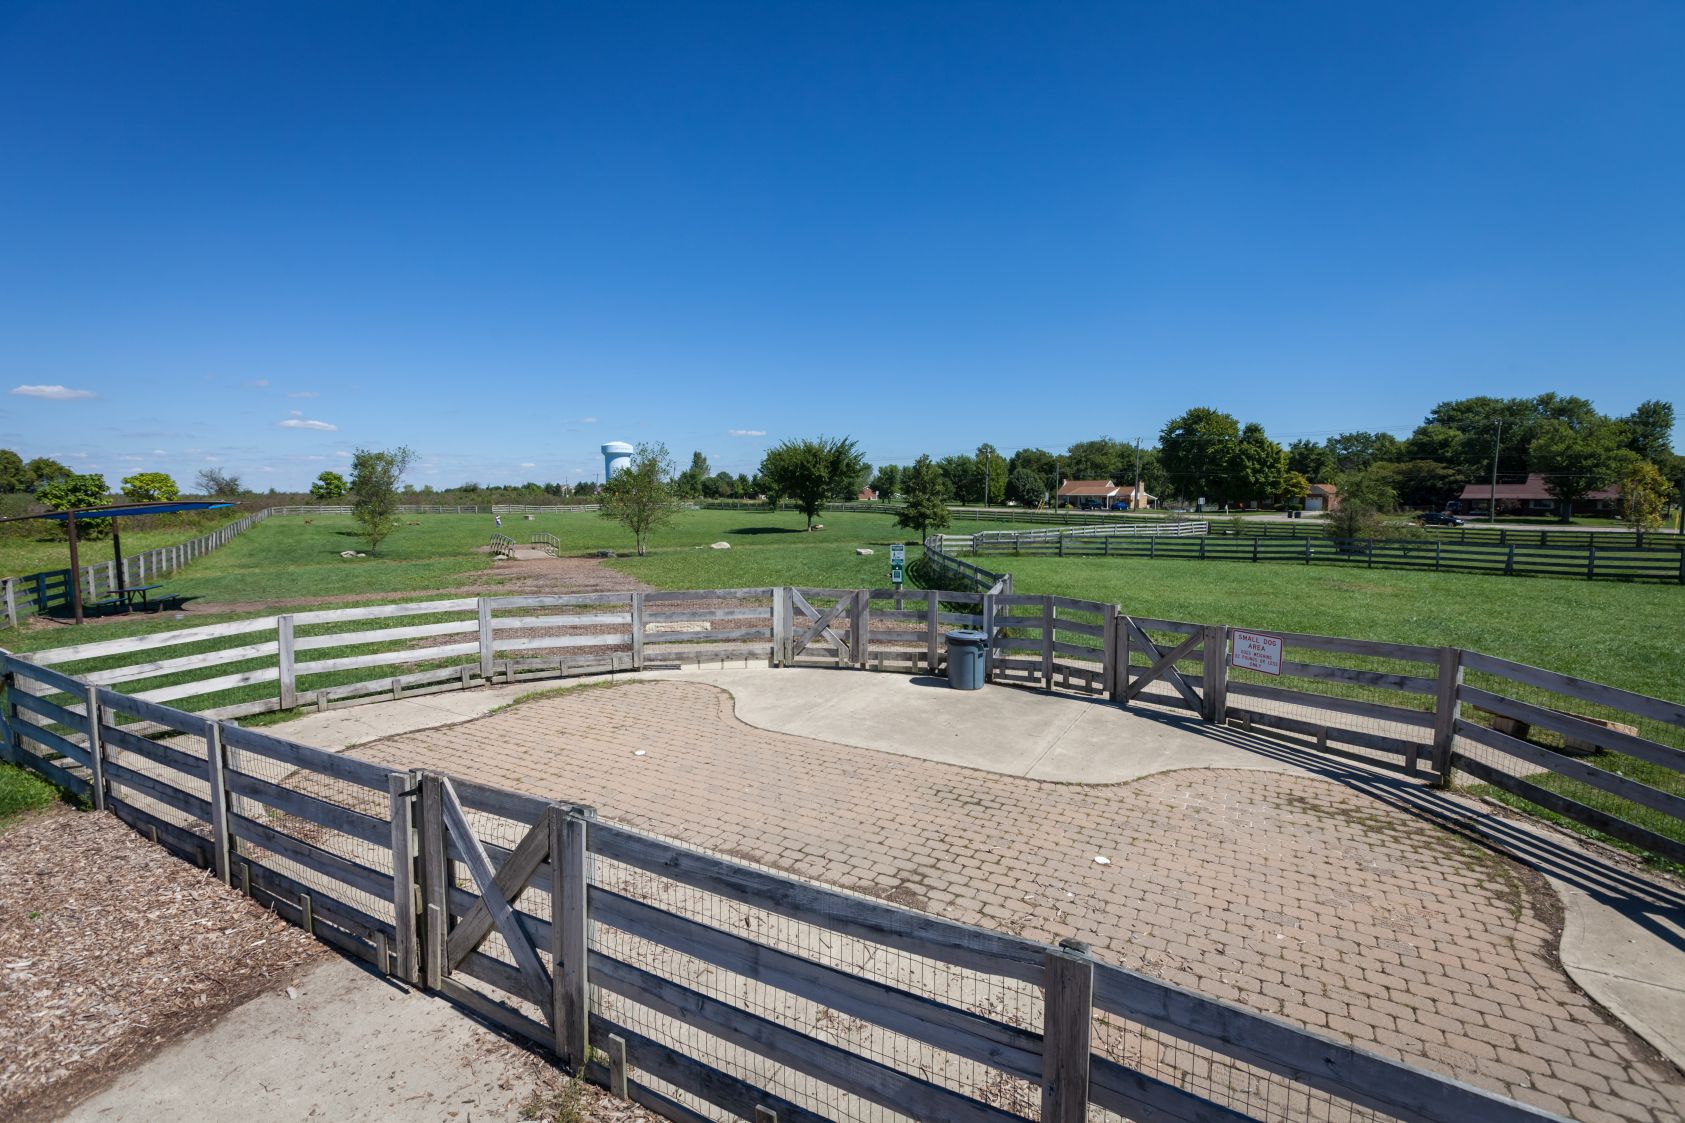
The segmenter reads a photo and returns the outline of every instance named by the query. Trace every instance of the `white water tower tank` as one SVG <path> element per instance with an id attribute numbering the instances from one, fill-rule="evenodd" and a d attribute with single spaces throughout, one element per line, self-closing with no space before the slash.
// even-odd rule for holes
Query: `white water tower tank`
<path id="1" fill-rule="evenodd" d="M 629 466 L 634 449 L 632 445 L 617 441 L 603 444 L 601 450 L 604 457 L 604 477 L 605 482 L 619 471 Z"/>

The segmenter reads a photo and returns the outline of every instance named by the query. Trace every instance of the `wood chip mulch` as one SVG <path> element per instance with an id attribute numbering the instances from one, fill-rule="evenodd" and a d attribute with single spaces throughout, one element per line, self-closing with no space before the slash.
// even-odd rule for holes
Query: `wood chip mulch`
<path id="1" fill-rule="evenodd" d="M 139 834 L 112 815 L 57 807 L 0 830 L 0 1026 L 6 1027 L 0 1058 L 0 1099 L 10 1120 L 47 1119 L 92 1093 L 127 1067 L 269 987 L 281 987 L 329 953 L 323 945 Z"/>

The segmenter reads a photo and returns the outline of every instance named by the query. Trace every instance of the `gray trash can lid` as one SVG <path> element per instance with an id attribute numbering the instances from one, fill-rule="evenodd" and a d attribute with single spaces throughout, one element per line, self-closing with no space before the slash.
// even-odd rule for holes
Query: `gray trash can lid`
<path id="1" fill-rule="evenodd" d="M 981 631 L 963 630 L 954 630 L 946 633 L 947 642 L 965 645 L 982 645 L 986 640 L 986 636 Z"/>

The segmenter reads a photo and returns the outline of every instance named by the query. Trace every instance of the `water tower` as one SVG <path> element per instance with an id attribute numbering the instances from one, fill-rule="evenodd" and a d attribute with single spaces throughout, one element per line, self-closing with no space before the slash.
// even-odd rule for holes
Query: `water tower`
<path id="1" fill-rule="evenodd" d="M 604 457 L 604 477 L 605 482 L 619 471 L 629 466 L 634 449 L 632 445 L 617 441 L 603 444 L 601 450 Z"/>

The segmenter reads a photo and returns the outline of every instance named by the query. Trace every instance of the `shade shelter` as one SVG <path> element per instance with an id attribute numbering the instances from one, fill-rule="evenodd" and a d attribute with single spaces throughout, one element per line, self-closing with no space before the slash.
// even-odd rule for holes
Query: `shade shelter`
<path id="1" fill-rule="evenodd" d="M 83 604 L 80 576 L 79 549 L 77 520 L 110 518 L 116 521 L 124 517 L 168 514 L 180 512 L 229 508 L 235 505 L 224 501 L 163 501 L 165 502 L 112 504 L 0 519 L 4 522 L 42 519 L 66 522 L 68 532 L 70 567 L 69 587 L 75 624 L 83 623 Z M 126 576 L 118 521 L 112 524 L 115 559 L 115 572 L 118 594 L 126 593 Z"/>

